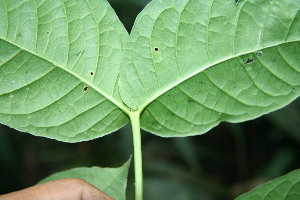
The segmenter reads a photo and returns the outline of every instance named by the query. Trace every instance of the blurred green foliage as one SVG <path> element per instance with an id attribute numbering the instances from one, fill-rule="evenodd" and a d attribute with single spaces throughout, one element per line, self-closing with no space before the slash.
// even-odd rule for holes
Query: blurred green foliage
<path id="1" fill-rule="evenodd" d="M 194 200 L 203 199 L 207 200 L 230 199 L 260 184 L 300 167 L 300 131 L 299 127 L 300 117 L 300 98 L 290 105 L 280 110 L 252 121 L 239 124 L 223 123 L 206 134 L 201 136 L 181 138 L 161 138 L 148 133 L 143 133 L 143 159 L 145 183 L 144 187 L 146 200 L 151 199 Z M 0 126 L 0 194 L 18 190 L 34 184 L 52 173 L 76 167 L 87 166 L 116 167 L 121 165 L 132 155 L 132 139 L 130 126 L 125 127 L 117 132 L 96 140 L 74 144 L 63 143 L 45 138 L 35 137 L 28 134 L 20 133 L 7 127 Z M 136 16 L 150 0 L 109 0 L 113 7 L 129 32 Z M 134 199 L 133 169 L 131 165 L 127 193 L 127 199 Z"/>

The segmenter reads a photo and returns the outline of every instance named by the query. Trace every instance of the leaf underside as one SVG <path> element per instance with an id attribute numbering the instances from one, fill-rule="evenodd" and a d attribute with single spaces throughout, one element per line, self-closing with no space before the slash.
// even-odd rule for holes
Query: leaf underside
<path id="1" fill-rule="evenodd" d="M 121 71 L 121 95 L 125 104 L 134 109 L 143 110 L 141 117 L 141 125 L 143 129 L 164 137 L 195 135 L 204 133 L 222 121 L 239 122 L 249 120 L 283 107 L 299 96 L 300 92 L 300 23 L 299 0 L 290 0 L 286 1 L 276 0 L 270 1 L 254 0 L 240 1 L 237 5 L 234 1 L 208 0 L 154 0 L 146 7 L 138 17 L 124 51 L 123 64 Z"/>
<path id="2" fill-rule="evenodd" d="M 56 173 L 40 181 L 39 183 L 42 183 L 61 179 L 66 178 L 79 178 L 84 180 L 88 182 L 115 199 L 122 200 L 126 200 L 126 192 L 127 180 L 128 170 L 130 163 L 131 159 L 122 166 L 118 168 L 107 168 L 93 167 L 89 168 L 85 167 L 77 168 Z"/>
<path id="3" fill-rule="evenodd" d="M 217 0 L 153 0 L 139 15 L 129 36 L 109 4 L 104 0 L 51 0 L 19 0 L 15 1 L 0 0 L 0 122 L 22 131 L 63 141 L 74 142 L 92 139 L 111 133 L 125 125 L 132 110 L 141 112 L 141 127 L 149 132 L 166 137 L 195 135 L 204 133 L 222 121 L 240 122 L 256 118 L 286 105 L 298 97 L 300 93 L 300 7 L 299 0 L 247 0 L 238 2 Z"/>
<path id="4" fill-rule="evenodd" d="M 20 0 L 16 1 L 6 0 L 0 0 L 0 7 L 0 118 L 0 122 L 22 131 L 63 141 L 74 142 L 92 139 L 112 132 L 128 123 L 128 118 L 122 110 L 122 105 L 118 90 L 118 78 L 123 46 L 128 38 L 128 34 L 111 7 L 105 0 L 79 0 L 75 2 L 71 0 L 34 0 Z"/>
<path id="5" fill-rule="evenodd" d="M 273 180 L 269 182 L 254 189 L 253 190 L 238 197 L 236 200 L 274 200 L 272 199 L 281 200 L 294 200 L 299 199 L 300 193 L 300 170 L 296 170 L 294 171 L 289 173 L 283 176 Z"/>

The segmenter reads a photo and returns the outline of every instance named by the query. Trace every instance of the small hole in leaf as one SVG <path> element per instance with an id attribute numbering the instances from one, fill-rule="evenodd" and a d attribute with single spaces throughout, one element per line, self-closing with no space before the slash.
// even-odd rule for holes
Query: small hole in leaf
<path id="1" fill-rule="evenodd" d="M 159 50 L 158 46 L 157 48 L 156 46 L 154 49 L 155 52 L 158 52 Z"/>
<path id="2" fill-rule="evenodd" d="M 94 76 L 94 72 L 90 72 L 90 76 Z"/>
<path id="3" fill-rule="evenodd" d="M 246 62 L 243 64 L 246 65 L 250 64 L 254 62 L 254 58 L 248 58 Z"/>
<path id="4" fill-rule="evenodd" d="M 47 34 L 50 34 L 50 32 L 47 32 Z"/>
<path id="5" fill-rule="evenodd" d="M 83 88 L 84 92 L 87 92 L 89 88 L 87 86 Z"/>
<path id="6" fill-rule="evenodd" d="M 263 52 L 261 51 L 257 51 L 256 54 L 257 57 L 262 57 L 263 56 Z"/>
<path id="7" fill-rule="evenodd" d="M 239 0 L 235 0 L 235 3 L 238 4 L 239 2 Z"/>

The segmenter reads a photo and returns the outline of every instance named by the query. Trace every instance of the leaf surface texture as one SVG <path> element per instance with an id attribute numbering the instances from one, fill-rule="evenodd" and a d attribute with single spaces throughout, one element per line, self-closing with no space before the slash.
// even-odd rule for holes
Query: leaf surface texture
<path id="1" fill-rule="evenodd" d="M 270 200 L 274 199 L 279 200 L 294 199 L 298 199 L 300 195 L 300 170 L 296 170 L 294 171 L 289 173 L 283 176 L 273 180 L 254 189 L 253 190 L 238 197 L 236 200 Z"/>
<path id="2" fill-rule="evenodd" d="M 217 0 L 153 0 L 138 16 L 124 51 L 123 64 L 121 71 L 121 95 L 125 104 L 134 110 L 142 110 L 141 121 L 142 128 L 158 135 L 168 137 L 194 135 L 204 133 L 222 121 L 239 122 L 255 118 L 285 106 L 300 95 L 300 21 L 300 0 L 289 0 L 285 1 L 277 0 L 247 0 L 238 2 Z"/>
<path id="3" fill-rule="evenodd" d="M 0 122 L 22 131 L 69 142 L 75 142 L 92 139 L 112 132 L 128 123 L 128 119 L 125 113 L 127 109 L 122 103 L 119 93 L 118 82 L 122 50 L 128 38 L 128 34 L 111 7 L 105 0 L 80 0 L 76 1 L 70 0 L 0 0 L 0 7 L 0 118 Z"/>
<path id="4" fill-rule="evenodd" d="M 164 137 L 196 135 L 206 132 L 223 121 L 240 122 L 256 118 L 286 105 L 298 97 L 300 92 L 300 44 L 300 4 L 299 0 L 265 0 L 224 1 L 218 0 L 153 0 L 138 16 L 129 38 L 125 29 L 108 3 L 103 0 L 63 0 L 46 1 L 20 0 L 14 1 L 0 0 L 0 44 L 0 122 L 19 130 L 64 141 L 73 142 L 92 139 L 112 132 L 125 125 L 131 112 L 137 110 L 141 112 L 141 128 Z"/>
<path id="5" fill-rule="evenodd" d="M 126 194 L 127 179 L 128 171 L 130 164 L 130 159 L 122 166 L 118 168 L 107 168 L 93 167 L 89 168 L 85 167 L 77 168 L 56 173 L 46 178 L 38 183 L 42 183 L 61 179 L 66 178 L 79 178 L 84 180 L 88 182 L 115 199 L 121 200 L 125 200 Z"/>

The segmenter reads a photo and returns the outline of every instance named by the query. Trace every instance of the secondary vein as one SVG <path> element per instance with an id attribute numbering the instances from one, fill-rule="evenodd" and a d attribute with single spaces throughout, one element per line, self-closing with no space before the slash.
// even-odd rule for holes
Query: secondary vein
<path id="1" fill-rule="evenodd" d="M 27 52 L 48 62 L 57 67 L 61 69 L 75 77 L 80 80 L 80 81 L 93 89 L 106 98 L 114 104 L 119 108 L 125 113 L 128 115 L 130 114 L 130 109 L 120 102 L 119 102 L 111 96 L 104 91 L 99 88 L 95 85 L 89 81 L 85 79 L 78 74 L 63 66 L 55 62 L 42 57 L 34 52 L 22 47 L 11 42 L 1 37 L 0 38 L 1 39 L 21 49 L 22 50 Z"/>

